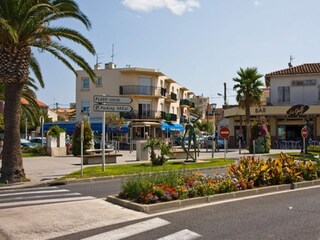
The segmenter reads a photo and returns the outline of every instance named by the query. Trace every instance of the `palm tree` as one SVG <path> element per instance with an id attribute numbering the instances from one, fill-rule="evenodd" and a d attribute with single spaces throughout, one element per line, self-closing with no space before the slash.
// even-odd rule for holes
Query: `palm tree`
<path id="1" fill-rule="evenodd" d="M 263 86 L 263 82 L 259 80 L 264 75 L 259 74 L 257 68 L 251 67 L 245 69 L 241 68 L 237 71 L 238 77 L 232 79 L 236 82 L 233 89 L 238 92 L 237 93 L 236 99 L 238 103 L 241 108 L 245 109 L 246 121 L 246 135 L 248 147 L 251 139 L 250 134 L 250 106 L 258 106 L 261 104 L 261 100 L 262 92 L 261 87 Z M 242 126 L 240 126 L 240 130 L 242 131 Z"/>
<path id="2" fill-rule="evenodd" d="M 94 55 L 95 51 L 90 41 L 77 31 L 66 27 L 54 26 L 57 20 L 66 19 L 73 19 L 78 20 L 89 29 L 91 26 L 89 19 L 83 14 L 74 0 L 0 0 L 0 82 L 4 84 L 4 93 L 5 107 L 4 111 L 5 127 L 4 144 L 2 157 L 1 180 L 10 183 L 23 181 L 25 177 L 23 166 L 22 156 L 20 148 L 20 134 L 19 130 L 20 116 L 20 100 L 23 88 L 29 81 L 30 69 L 38 81 L 43 83 L 43 79 L 38 61 L 32 51 L 37 50 L 40 52 L 48 52 L 64 63 L 70 70 L 76 73 L 74 67 L 71 65 L 70 60 L 85 70 L 93 81 L 94 77 L 94 72 L 84 58 L 83 58 L 70 48 L 61 44 L 61 40 L 67 39 L 81 45 Z"/>

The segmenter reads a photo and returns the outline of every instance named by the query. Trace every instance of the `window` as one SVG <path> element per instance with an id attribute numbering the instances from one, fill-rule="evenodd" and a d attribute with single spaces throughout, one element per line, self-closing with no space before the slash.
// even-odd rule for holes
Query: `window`
<path id="1" fill-rule="evenodd" d="M 140 90 L 139 94 L 146 95 L 151 95 L 151 88 L 152 82 L 152 78 L 146 77 L 139 77 L 138 79 L 140 86 Z"/>
<path id="2" fill-rule="evenodd" d="M 90 107 L 90 102 L 88 101 L 82 101 L 81 104 L 81 112 L 84 113 L 89 113 Z"/>
<path id="3" fill-rule="evenodd" d="M 320 101 L 320 85 L 318 85 L 318 101 Z"/>
<path id="4" fill-rule="evenodd" d="M 151 104 L 149 103 L 139 103 L 138 108 L 138 112 L 140 120 L 141 119 L 149 119 L 151 116 Z"/>
<path id="5" fill-rule="evenodd" d="M 102 77 L 98 77 L 96 80 L 96 87 L 102 87 L 103 85 Z"/>
<path id="6" fill-rule="evenodd" d="M 90 87 L 89 82 L 89 78 L 82 78 L 81 90 L 82 89 L 89 89 Z"/>
<path id="7" fill-rule="evenodd" d="M 286 103 L 290 102 L 290 87 L 288 86 L 280 86 L 282 87 L 278 87 L 278 102 L 281 103 Z"/>

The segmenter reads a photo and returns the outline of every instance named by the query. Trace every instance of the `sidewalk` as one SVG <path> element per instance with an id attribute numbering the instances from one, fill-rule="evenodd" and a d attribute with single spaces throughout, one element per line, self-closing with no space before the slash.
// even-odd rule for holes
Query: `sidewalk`
<path id="1" fill-rule="evenodd" d="M 31 186 L 49 182 L 75 171 L 80 170 L 81 166 L 81 158 L 70 155 L 71 156 L 57 157 L 52 157 L 48 156 L 28 158 L 23 158 L 23 163 L 25 171 L 27 178 L 31 180 L 31 182 L 20 184 L 16 184 L 10 187 Z M 117 158 L 117 164 L 125 164 L 132 163 L 132 164 L 146 162 L 148 161 L 136 161 L 136 151 L 131 152 L 129 151 L 121 151 L 118 152 L 124 156 Z M 240 155 L 238 149 L 229 149 L 226 154 L 226 158 L 238 160 L 242 157 L 250 155 L 248 151 L 243 149 Z M 201 149 L 200 155 L 197 159 L 207 159 L 212 157 L 212 153 L 209 149 L 207 153 L 205 149 Z M 272 149 L 269 154 L 274 154 L 282 152 L 291 152 L 295 150 Z M 214 152 L 214 158 L 224 158 L 224 151 L 220 150 L 219 152 Z M 256 154 L 255 157 L 260 157 L 265 154 Z M 84 165 L 85 168 L 89 165 Z"/>

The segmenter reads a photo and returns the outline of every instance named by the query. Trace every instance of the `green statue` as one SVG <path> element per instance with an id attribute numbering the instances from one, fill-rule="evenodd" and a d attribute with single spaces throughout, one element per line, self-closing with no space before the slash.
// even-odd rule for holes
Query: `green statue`
<path id="1" fill-rule="evenodd" d="M 194 123 L 198 121 L 200 117 L 198 116 L 196 116 L 197 118 L 193 120 L 189 120 L 185 127 L 185 131 L 181 145 L 187 155 L 186 161 L 189 157 L 194 161 L 198 160 L 197 159 L 197 144 L 195 130 Z M 193 143 L 194 153 L 194 157 L 191 153 L 190 155 L 190 149 L 192 146 L 192 142 Z M 187 149 L 185 145 L 186 136 L 188 136 L 188 140 Z"/>

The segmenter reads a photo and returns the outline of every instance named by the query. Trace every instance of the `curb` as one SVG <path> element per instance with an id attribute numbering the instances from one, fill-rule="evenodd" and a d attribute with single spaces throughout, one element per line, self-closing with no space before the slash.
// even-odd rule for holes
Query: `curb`
<path id="1" fill-rule="evenodd" d="M 300 189 L 312 186 L 320 186 L 320 179 L 316 180 L 279 185 L 263 187 L 254 189 L 244 190 L 235 192 L 218 194 L 214 195 L 193 198 L 182 200 L 176 200 L 167 202 L 163 202 L 152 204 L 141 204 L 137 203 L 127 200 L 118 198 L 118 195 L 111 195 L 106 197 L 106 201 L 133 210 L 143 212 L 148 214 L 152 214 L 161 212 L 169 210 L 181 209 L 190 206 L 216 202 L 244 197 L 254 196 L 263 194 L 283 191 L 287 190 Z"/>

